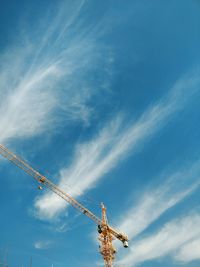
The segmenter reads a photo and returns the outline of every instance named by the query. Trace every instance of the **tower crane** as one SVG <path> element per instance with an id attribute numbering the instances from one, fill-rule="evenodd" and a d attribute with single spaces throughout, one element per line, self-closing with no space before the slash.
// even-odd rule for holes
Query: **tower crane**
<path id="1" fill-rule="evenodd" d="M 102 202 L 101 207 L 102 217 L 101 219 L 94 214 L 75 199 L 56 185 L 52 182 L 45 176 L 41 174 L 27 163 L 4 146 L 0 143 L 0 155 L 7 159 L 33 178 L 37 181 L 40 189 L 42 189 L 42 186 L 45 186 L 67 202 L 80 212 L 82 213 L 90 219 L 97 224 L 97 229 L 98 229 L 100 245 L 99 247 L 99 251 L 102 255 L 103 259 L 104 259 L 105 267 L 113 267 L 113 262 L 115 258 L 116 250 L 113 245 L 113 240 L 116 239 L 120 240 L 125 248 L 129 247 L 128 246 L 128 237 L 124 234 L 115 229 L 108 224 L 106 213 L 106 208 Z"/>

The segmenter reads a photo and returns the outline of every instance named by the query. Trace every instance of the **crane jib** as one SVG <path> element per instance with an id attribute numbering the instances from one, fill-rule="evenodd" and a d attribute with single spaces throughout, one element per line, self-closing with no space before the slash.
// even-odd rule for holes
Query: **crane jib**
<path id="1" fill-rule="evenodd" d="M 12 152 L 7 149 L 7 148 L 0 144 L 0 154 L 5 158 L 6 158 L 21 169 L 31 176 L 39 182 L 43 184 L 70 204 L 75 208 L 82 212 L 85 215 L 94 221 L 97 225 L 101 223 L 101 219 L 99 218 L 82 205 L 72 197 L 62 190 L 43 175 L 34 169 L 27 163 Z"/>
<path id="2" fill-rule="evenodd" d="M 59 196 L 83 214 L 88 217 L 92 220 L 98 225 L 99 239 L 102 245 L 100 249 L 100 253 L 101 253 L 104 259 L 106 266 L 113 267 L 112 263 L 116 252 L 112 244 L 113 237 L 114 237 L 121 241 L 126 249 L 128 246 L 128 237 L 108 225 L 106 214 L 106 209 L 102 202 L 102 219 L 99 218 L 70 195 L 64 191 L 58 186 L 52 182 L 45 176 L 41 174 L 30 166 L 30 165 L 10 151 L 0 143 L 0 154 L 25 172 L 32 177 L 38 182 L 42 184 Z"/>

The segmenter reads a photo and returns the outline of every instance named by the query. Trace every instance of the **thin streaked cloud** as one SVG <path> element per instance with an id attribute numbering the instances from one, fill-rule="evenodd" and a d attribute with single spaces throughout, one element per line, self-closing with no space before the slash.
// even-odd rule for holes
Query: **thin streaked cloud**
<path id="1" fill-rule="evenodd" d="M 66 192 L 95 212 L 99 213 L 98 201 L 87 197 L 88 193 L 110 205 L 107 218 L 111 224 L 129 237 L 129 249 L 123 249 L 122 243 L 115 239 L 114 244 L 118 251 L 114 265 L 122 267 L 157 266 L 195 266 L 199 264 L 200 220 L 199 204 L 200 176 L 200 158 L 198 151 L 200 144 L 199 110 L 200 100 L 200 52 L 199 48 L 200 38 L 198 26 L 200 22 L 197 1 L 181 0 L 181 9 L 179 1 L 151 1 L 148 5 L 146 0 L 134 1 L 102 1 L 83 0 L 43 1 L 28 0 L 30 1 L 3 1 L 0 10 L 0 142 L 12 151 L 30 161 L 30 166 L 40 171 Z M 3 260 L 4 249 L 9 248 L 5 265 L 25 266 L 30 257 L 33 265 L 46 267 L 53 266 L 100 266 L 105 265 L 98 248 L 96 227 L 92 222 L 82 219 L 82 213 L 77 213 L 63 200 L 44 187 L 44 190 L 36 191 L 38 184 L 3 158 L 1 165 L 0 207 L 1 211 L 0 246 Z"/>
<path id="2" fill-rule="evenodd" d="M 149 235 L 141 240 L 134 243 L 134 247 L 132 250 L 130 247 L 130 252 L 121 259 L 117 264 L 117 266 L 122 266 L 133 267 L 139 265 L 139 264 L 149 260 L 154 260 L 159 259 L 165 256 L 170 255 L 173 259 L 177 252 L 179 257 L 184 248 L 186 243 L 191 241 L 196 238 L 200 234 L 200 230 L 199 226 L 200 222 L 200 218 L 199 214 L 190 214 L 190 215 L 173 220 L 165 225 L 159 230 L 155 233 Z"/>
<path id="3" fill-rule="evenodd" d="M 1 61 L 0 66 L 0 95 L 1 99 L 0 108 L 1 117 L 0 120 L 0 137 L 1 143 L 11 139 L 31 137 L 42 133 L 47 130 L 56 131 L 59 125 L 77 122 L 88 125 L 93 114 L 93 107 L 88 103 L 92 96 L 100 94 L 105 80 L 109 84 L 109 71 L 105 71 L 104 75 L 105 79 L 102 78 L 102 83 L 91 81 L 88 78 L 95 65 L 97 70 L 102 61 L 109 70 L 111 63 L 108 56 L 99 58 L 99 53 L 103 54 L 107 52 L 107 48 L 97 42 L 98 33 L 93 29 L 84 26 L 84 21 L 80 20 L 80 15 L 86 1 L 75 0 L 71 5 L 66 7 L 67 3 L 56 6 L 55 10 L 43 19 L 35 30 L 23 29 L 19 45 L 13 44 L 0 56 Z M 71 34 L 75 29 L 82 34 Z"/>
<path id="4" fill-rule="evenodd" d="M 176 205 L 187 197 L 193 193 L 199 188 L 200 184 L 199 174 L 200 172 L 199 161 L 197 161 L 191 166 L 178 171 L 171 174 L 162 174 L 162 183 L 152 185 L 152 189 L 148 188 L 147 192 L 141 192 L 139 197 L 127 211 L 119 223 L 117 227 L 128 234 L 130 240 L 136 237 L 146 229 L 164 213 L 169 209 Z"/>
<path id="5" fill-rule="evenodd" d="M 200 258 L 200 235 L 199 235 L 193 239 L 189 242 L 188 242 L 181 247 L 175 254 L 175 260 L 182 263 L 187 263 L 192 261 L 199 260 Z"/>
<path id="6" fill-rule="evenodd" d="M 59 186 L 70 193 L 72 196 L 76 197 L 95 186 L 103 176 L 117 166 L 120 160 L 137 151 L 137 147 L 145 142 L 159 130 L 166 125 L 170 118 L 171 118 L 187 104 L 187 102 L 195 96 L 195 92 L 197 92 L 200 81 L 197 71 L 189 75 L 188 75 L 176 82 L 167 95 L 158 102 L 147 109 L 136 122 L 128 126 L 124 122 L 120 115 L 100 131 L 98 135 L 86 143 L 80 144 L 76 147 L 73 160 L 71 165 L 59 171 Z M 58 197 L 52 193 L 47 193 L 35 200 L 36 216 L 47 219 L 52 219 L 60 214 L 66 207 L 66 203 Z M 71 191 L 66 185 L 74 186 Z"/>

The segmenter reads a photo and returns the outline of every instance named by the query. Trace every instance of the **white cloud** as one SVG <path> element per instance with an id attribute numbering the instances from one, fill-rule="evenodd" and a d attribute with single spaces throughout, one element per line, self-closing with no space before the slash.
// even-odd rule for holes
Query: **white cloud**
<path id="1" fill-rule="evenodd" d="M 91 25 L 86 26 L 80 17 L 81 12 L 85 1 L 75 0 L 68 5 L 68 0 L 59 6 L 54 6 L 47 17 L 44 14 L 44 19 L 40 21 L 35 29 L 30 28 L 23 30 L 23 34 L 15 40 L 20 44 L 8 47 L 6 51 L 0 56 L 0 141 L 5 142 L 10 139 L 22 137 L 31 137 L 51 129 L 55 131 L 60 124 L 69 121 L 79 121 L 84 123 L 88 123 L 92 114 L 92 109 L 87 103 L 92 96 L 99 93 L 100 83 L 90 82 L 88 78 L 95 65 L 97 70 L 99 65 L 104 61 L 106 67 L 111 66 L 108 58 L 103 56 L 106 52 L 106 48 L 101 46 L 97 41 L 97 34 Z M 104 78 L 109 80 L 109 74 Z M 102 58 L 98 57 L 101 52 Z M 102 84 L 104 83 L 104 79 L 102 79 Z"/>
<path id="2" fill-rule="evenodd" d="M 162 229 L 155 233 L 141 240 L 134 243 L 134 247 L 130 248 L 130 252 L 121 259 L 117 264 L 117 266 L 123 266 L 132 267 L 137 265 L 148 260 L 158 259 L 165 256 L 170 255 L 174 258 L 174 252 L 180 249 L 185 243 L 190 241 L 200 234 L 200 216 L 197 214 L 191 214 L 191 215 L 171 221 L 162 227 Z"/>
<path id="3" fill-rule="evenodd" d="M 195 191 L 200 185 L 199 176 L 200 167 L 199 166 L 199 161 L 198 161 L 191 167 L 170 175 L 168 174 L 163 175 L 162 180 L 165 181 L 161 185 L 157 186 L 154 184 L 152 188 L 148 188 L 148 191 L 140 194 L 138 201 L 134 201 L 133 206 L 128 209 L 123 216 L 117 227 L 123 231 L 128 235 L 129 239 L 133 239 L 147 228 L 150 224 L 156 220 L 167 210 L 174 206 Z"/>
<path id="4" fill-rule="evenodd" d="M 107 163 L 102 160 L 101 159 L 105 153 L 106 149 L 112 148 L 112 143 L 113 141 L 109 131 L 113 131 L 113 134 L 118 132 L 121 120 L 117 118 L 117 120 L 113 122 L 101 132 L 94 141 L 82 145 L 78 145 L 76 150 L 75 159 L 69 169 L 62 169 L 60 172 L 61 181 L 60 183 L 60 187 L 68 192 L 73 196 L 77 196 L 81 194 L 86 190 L 88 186 L 92 186 L 91 184 L 91 180 L 97 180 L 102 171 L 104 172 L 104 167 Z M 66 202 L 52 192 L 48 192 L 48 193 L 37 199 L 36 198 L 35 206 L 37 210 L 37 214 L 40 218 L 47 219 L 52 219 L 62 211 L 66 208 Z M 97 167 L 96 165 L 99 160 L 99 166 Z"/>
<path id="5" fill-rule="evenodd" d="M 34 243 L 34 247 L 37 249 L 42 250 L 49 249 L 52 245 L 53 243 L 50 241 L 46 241 L 42 240 L 44 241 L 37 241 Z"/>
<path id="6" fill-rule="evenodd" d="M 119 116 L 102 130 L 100 132 L 97 136 L 90 141 L 77 146 L 71 166 L 65 168 L 60 171 L 60 179 L 59 186 L 68 192 L 73 196 L 76 197 L 82 194 L 87 190 L 95 186 L 98 181 L 107 173 L 119 164 L 119 162 L 131 152 L 136 151 L 138 145 L 145 142 L 147 140 L 163 126 L 168 122 L 169 118 L 173 116 L 177 111 L 184 107 L 189 98 L 194 94 L 198 87 L 200 80 L 198 74 L 196 73 L 188 77 L 180 80 L 174 85 L 169 94 L 158 103 L 148 108 L 138 120 L 133 124 L 129 126 L 125 126 L 121 117 Z M 35 204 L 37 216 L 44 219 L 51 219 L 61 213 L 65 208 L 67 204 L 57 198 L 57 196 L 51 193 L 47 193 L 40 198 L 36 200 Z M 74 188 L 70 191 L 66 185 L 70 185 Z M 55 205 L 51 206 L 55 201 Z"/>
<path id="7" fill-rule="evenodd" d="M 181 247 L 177 253 L 175 253 L 175 260 L 180 261 L 183 263 L 185 263 L 196 260 L 200 260 L 200 234 L 197 238 L 196 236 L 195 239 L 187 243 Z"/>

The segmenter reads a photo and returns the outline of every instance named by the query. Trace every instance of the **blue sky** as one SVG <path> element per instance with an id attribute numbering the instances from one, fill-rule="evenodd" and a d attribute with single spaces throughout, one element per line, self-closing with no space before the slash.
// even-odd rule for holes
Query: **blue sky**
<path id="1" fill-rule="evenodd" d="M 117 241 L 118 250 L 116 266 L 123 267 L 161 267 L 197 267 L 200 263 L 200 210 L 199 206 L 200 162 L 199 150 L 200 144 L 200 129 L 199 124 L 200 108 L 200 30 L 200 2 L 196 0 L 167 1 L 149 0 L 101 0 L 31 1 L 2 1 L 0 12 L 0 142 L 29 162 L 35 168 L 77 199 L 100 217 L 100 202 L 104 202 L 108 210 L 108 217 L 112 225 L 127 233 L 130 239 L 130 248 L 125 251 Z M 3 259 L 6 249 L 9 266 L 29 266 L 30 256 L 33 260 L 33 266 L 75 267 L 101 266 L 102 260 L 98 252 L 96 226 L 87 218 L 80 214 L 47 190 L 39 191 L 35 182 L 16 167 L 1 158 L 0 163 L 1 179 L 0 198 L 1 219 L 0 224 L 0 259 Z"/>

